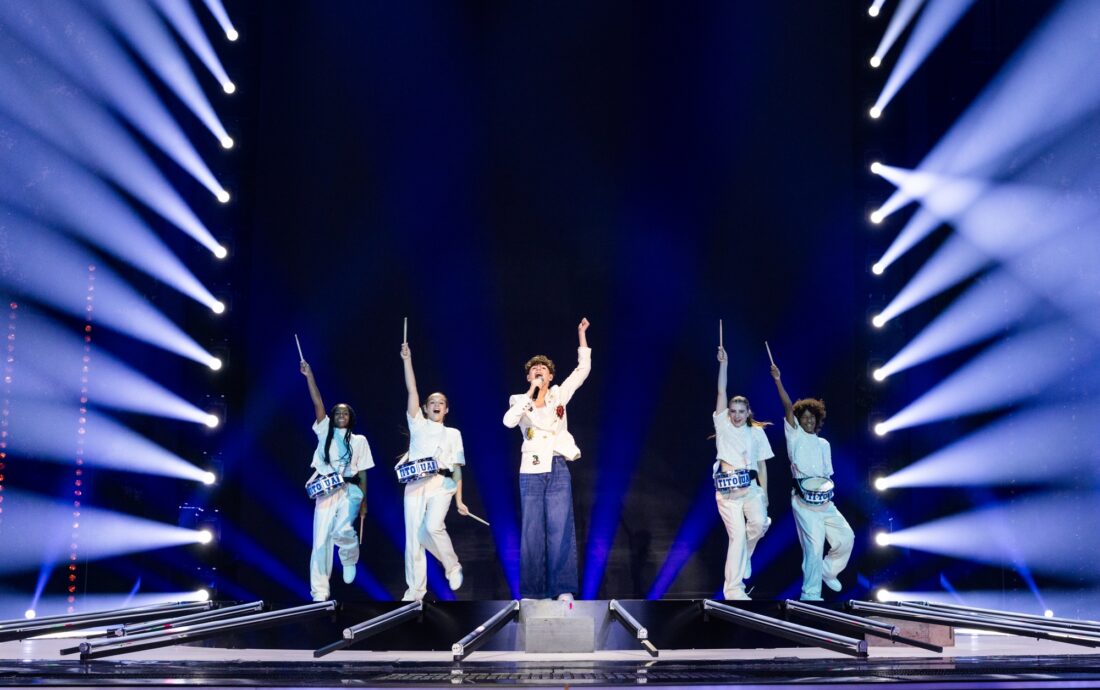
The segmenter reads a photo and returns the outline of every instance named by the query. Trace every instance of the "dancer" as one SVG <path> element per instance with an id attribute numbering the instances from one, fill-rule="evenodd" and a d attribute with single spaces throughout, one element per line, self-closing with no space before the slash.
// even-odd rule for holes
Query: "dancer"
<path id="1" fill-rule="evenodd" d="M 542 355 L 533 356 L 525 365 L 529 390 L 524 394 L 512 395 L 502 423 L 509 428 L 520 427 L 524 439 L 521 449 L 520 488 L 522 521 L 520 590 L 522 598 L 543 599 L 548 597 L 571 602 L 579 589 L 576 536 L 570 472 L 566 462 L 579 459 L 581 453 L 568 429 L 566 406 L 590 373 L 591 353 L 586 337 L 589 321 L 583 317 L 578 327 L 578 366 L 560 385 L 551 386 L 555 372 L 554 362 Z"/>
<path id="2" fill-rule="evenodd" d="M 832 501 L 833 493 L 831 451 L 829 443 L 819 436 L 826 414 L 824 402 L 818 399 L 801 399 L 793 404 L 782 383 L 780 371 L 773 362 L 771 372 L 785 411 L 784 430 L 795 486 L 792 492 L 791 504 L 803 553 L 803 582 L 800 599 L 807 601 L 820 601 L 822 583 L 838 593 L 842 588 L 838 576 L 848 563 L 854 543 L 854 532 Z M 827 556 L 822 557 L 826 540 L 830 548 Z"/>
<path id="3" fill-rule="evenodd" d="M 314 601 L 324 601 L 330 597 L 330 577 L 333 560 L 333 544 L 338 547 L 344 582 L 349 584 L 354 581 L 360 551 L 358 538 L 351 524 L 355 516 L 366 514 L 366 471 L 375 465 L 366 436 L 352 433 L 356 419 L 354 411 L 348 404 L 337 404 L 327 413 L 310 365 L 302 358 L 299 369 L 306 378 L 316 417 L 313 429 L 319 441 L 310 466 L 316 469 L 306 487 L 318 480 L 327 487 L 316 494 L 313 530 L 313 545 L 310 561 L 311 596 Z"/>
<path id="4" fill-rule="evenodd" d="M 437 469 L 407 474 L 404 497 L 404 513 L 406 537 L 405 552 L 405 572 L 407 587 L 403 601 L 420 601 L 427 592 L 427 570 L 426 549 L 442 563 L 451 590 L 458 590 L 463 582 L 463 572 L 444 523 L 453 496 L 460 514 L 465 515 L 469 513 L 462 499 L 462 468 L 465 462 L 462 438 L 459 430 L 443 425 L 449 410 L 447 397 L 441 392 L 431 393 L 422 409 L 412 363 L 411 351 L 406 341 L 401 348 L 407 394 L 406 414 L 410 435 L 410 449 L 398 467 L 408 469 L 407 464 L 433 460 Z"/>
<path id="5" fill-rule="evenodd" d="M 747 398 L 739 395 L 727 401 L 727 354 L 720 344 L 717 357 L 719 365 L 717 402 L 713 418 L 717 450 L 717 457 L 712 470 L 716 487 L 715 500 L 729 539 L 725 565 L 723 593 L 726 600 L 749 600 L 743 580 L 751 576 L 751 557 L 756 545 L 772 522 L 767 515 L 767 483 L 766 460 L 774 455 L 764 430 L 766 424 L 755 421 Z M 754 474 L 758 483 L 753 483 Z"/>

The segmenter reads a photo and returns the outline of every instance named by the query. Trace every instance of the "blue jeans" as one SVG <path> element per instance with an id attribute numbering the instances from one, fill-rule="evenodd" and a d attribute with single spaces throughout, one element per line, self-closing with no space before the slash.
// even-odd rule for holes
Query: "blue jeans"
<path id="1" fill-rule="evenodd" d="M 579 592 L 577 548 L 570 472 L 563 456 L 554 455 L 551 473 L 533 474 L 520 473 L 520 491 L 522 519 L 520 592 L 522 597 L 535 599 L 554 598 L 561 594 Z"/>

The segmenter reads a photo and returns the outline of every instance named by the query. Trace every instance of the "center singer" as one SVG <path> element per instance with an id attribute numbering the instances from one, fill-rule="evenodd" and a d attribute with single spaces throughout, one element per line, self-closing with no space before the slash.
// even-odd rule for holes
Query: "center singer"
<path id="1" fill-rule="evenodd" d="M 527 393 L 512 395 L 502 423 L 509 428 L 520 427 L 523 437 L 521 450 L 520 489 L 522 522 L 520 590 L 522 598 L 572 601 L 579 588 L 577 546 L 571 480 L 567 462 L 580 459 L 581 453 L 568 429 L 566 406 L 591 372 L 591 352 L 585 336 L 590 322 L 584 317 L 578 326 L 578 365 L 560 385 L 551 386 L 555 371 L 554 362 L 542 355 L 533 356 L 526 364 L 526 378 L 530 385 Z"/>

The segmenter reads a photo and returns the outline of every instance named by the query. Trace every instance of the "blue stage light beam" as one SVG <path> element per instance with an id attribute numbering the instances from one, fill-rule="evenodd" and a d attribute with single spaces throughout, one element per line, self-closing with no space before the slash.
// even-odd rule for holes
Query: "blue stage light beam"
<path id="1" fill-rule="evenodd" d="M 26 349 L 21 349 L 20 360 L 40 376 L 55 381 L 55 390 L 64 391 L 70 401 L 80 397 L 79 371 L 81 362 L 86 358 L 94 362 L 96 382 L 93 405 L 206 425 L 210 415 L 97 347 L 90 346 L 90 352 L 85 352 L 83 339 L 74 331 L 66 331 L 56 323 L 32 313 L 23 315 L 20 321 L 20 341 L 26 345 Z"/>
<path id="2" fill-rule="evenodd" d="M 994 336 L 1023 318 L 1039 302 L 1036 294 L 1008 271 L 1002 269 L 993 272 L 972 286 L 941 313 L 912 340 L 875 372 L 875 380 L 880 380 Z M 903 304 L 899 304 L 910 289 L 908 285 L 882 314 L 892 318 L 897 316 Z M 910 284 L 916 292 L 923 288 L 918 281 L 927 271 L 943 255 L 942 250 L 932 261 L 925 265 Z"/>
<path id="3" fill-rule="evenodd" d="M 217 366 L 218 358 L 206 351 L 116 274 L 102 266 L 96 266 L 97 258 L 89 252 L 44 227 L 22 223 L 17 225 L 6 220 L 2 223 L 6 232 L 8 256 L 13 262 L 7 266 L 0 266 L 0 285 L 83 320 L 90 305 L 87 300 L 89 267 L 94 266 L 95 322 L 136 339 L 210 367 Z"/>
<path id="4" fill-rule="evenodd" d="M 905 46 L 896 64 L 871 110 L 881 114 L 899 91 L 973 4 L 974 0 L 929 0 Z M 875 51 L 880 60 L 882 56 Z"/>
<path id="5" fill-rule="evenodd" d="M 698 550 L 719 520 L 714 496 L 715 492 L 712 480 L 708 477 L 705 483 L 701 484 L 688 512 L 684 519 L 646 596 L 647 599 L 661 599 L 669 591 L 683 567 Z"/>
<path id="6" fill-rule="evenodd" d="M 1034 407 L 1026 408 L 990 424 L 882 479 L 883 488 L 943 487 L 1054 484 L 1085 479 L 1091 476 L 1095 484 L 1100 484 L 1100 468 L 1088 461 L 1087 455 L 1100 444 L 1100 433 L 1079 421 L 1094 418 L 1100 413 L 1100 405 L 1079 407 L 1049 403 Z M 1052 444 L 1051 439 L 1075 439 L 1074 445 Z"/>
<path id="7" fill-rule="evenodd" d="M 198 57 L 227 93 L 235 92 L 235 85 L 228 75 L 207 37 L 189 3 L 181 0 L 155 0 L 156 5 L 161 14 L 170 22 L 177 33 Z M 236 31 L 230 26 L 230 30 L 235 37 Z"/>
<path id="8" fill-rule="evenodd" d="M 101 104 L 84 94 L 83 90 L 45 62 L 34 57 L 33 52 L 15 45 L 15 41 L 0 41 L 0 106 L 6 109 L 14 120 L 72 160 L 68 161 L 38 144 L 20 137 L 21 143 L 41 152 L 27 151 L 22 168 L 47 165 L 46 161 L 61 158 L 65 167 L 72 167 L 74 161 L 109 178 L 147 206 L 217 255 L 224 255 L 224 249 L 125 129 Z"/>
<path id="9" fill-rule="evenodd" d="M 203 0 L 225 33 L 228 40 L 235 41 L 239 38 L 239 33 L 234 27 L 221 1 L 222 0 Z M 184 5 L 184 0 L 161 0 L 170 2 L 174 1 Z"/>
<path id="10" fill-rule="evenodd" d="M 986 267 L 990 264 L 991 260 L 986 253 L 978 249 L 966 239 L 957 235 L 948 239 L 942 247 L 929 259 L 875 318 L 875 325 L 880 327 Z"/>
<path id="11" fill-rule="evenodd" d="M 46 557 L 60 563 L 69 561 L 72 548 L 67 537 L 79 525 L 79 558 L 89 560 L 176 546 L 202 543 L 206 536 L 200 532 L 86 505 L 77 509 L 80 515 L 75 517 L 72 501 L 53 499 L 17 489 L 6 489 L 5 504 L 14 508 L 5 512 L 5 535 L 4 558 L 0 563 L 0 573 L 15 573 L 37 568 Z"/>
<path id="12" fill-rule="evenodd" d="M 891 533 L 888 538 L 891 545 L 1016 569 L 1021 561 L 1037 573 L 1054 576 L 1080 577 L 1091 555 L 1100 546 L 1096 530 L 1082 532 L 1076 525 L 1096 525 L 1100 510 L 1092 495 L 1074 491 L 1066 491 L 1012 499 L 1012 503 L 998 504 L 970 512 L 951 516 Z M 1041 526 L 1041 536 L 1035 532 L 1037 526 Z"/>
<path id="13" fill-rule="evenodd" d="M 198 83 L 183 55 L 156 12 L 147 3 L 134 3 L 127 0 L 97 0 L 106 15 L 125 36 L 129 43 L 158 76 L 194 114 L 218 140 L 224 148 L 232 148 L 233 142 Z M 230 92 L 236 88 L 214 59 L 222 75 L 219 81 L 225 91 Z M 186 7 L 185 3 L 179 3 L 175 7 Z"/>
<path id="14" fill-rule="evenodd" d="M 9 443 L 10 452 L 28 461 L 36 460 L 71 464 L 75 445 L 72 437 L 57 433 L 57 426 L 60 420 L 76 422 L 78 418 L 84 420 L 88 433 L 83 437 L 84 465 L 117 471 L 164 476 L 204 483 L 208 476 L 207 470 L 196 466 L 144 437 L 111 418 L 88 408 L 83 414 L 73 405 L 25 398 L 19 400 L 19 405 L 11 407 L 11 425 L 19 429 Z"/>
<path id="15" fill-rule="evenodd" d="M 49 3 L 17 6 L 13 3 L 0 3 L 0 20 L 27 45 L 71 76 L 75 82 L 96 90 L 97 95 L 202 185 L 218 198 L 228 200 L 228 191 L 220 184 L 131 60 L 96 18 L 92 16 L 78 3 L 67 0 L 57 0 Z M 81 41 L 68 40 L 59 34 L 71 31 L 80 31 Z"/>
<path id="16" fill-rule="evenodd" d="M 0 201 L 28 215 L 37 214 L 75 236 L 115 256 L 212 310 L 219 302 L 139 217 L 103 182 L 63 156 L 54 154 L 24 137 L 20 147 L 24 155 L 0 163 Z M 43 179 L 40 172 L 45 169 L 51 170 L 48 179 Z"/>
<path id="17" fill-rule="evenodd" d="M 894 431 L 939 421 L 1003 408 L 1032 398 L 1058 381 L 1059 377 L 1087 362 L 1092 362 L 1096 354 L 1096 342 L 1087 334 L 1067 323 L 1057 323 L 1018 334 L 998 342 L 887 420 L 876 425 L 875 431 L 880 435 Z M 1066 357 L 1067 351 L 1072 351 L 1073 357 Z"/>
<path id="18" fill-rule="evenodd" d="M 879 67 L 882 61 L 926 0 L 902 0 L 894 12 L 883 36 L 871 59 L 871 66 Z M 869 10 L 870 16 L 877 16 L 884 0 L 876 0 Z"/>
<path id="19" fill-rule="evenodd" d="M 1069 0 L 1060 4 L 1039 29 L 1029 38 L 997 76 L 918 166 L 918 171 L 958 178 L 992 179 L 1002 174 L 1011 161 L 1028 157 L 1064 133 L 1100 106 L 1100 81 L 1080 79 L 1100 61 L 1100 47 L 1091 35 L 1100 18 L 1100 4 L 1086 0 Z M 922 236 L 940 224 L 928 222 L 901 234 L 886 254 L 892 261 L 919 242 Z M 898 190 L 886 203 L 890 206 L 904 207 L 905 191 Z"/>

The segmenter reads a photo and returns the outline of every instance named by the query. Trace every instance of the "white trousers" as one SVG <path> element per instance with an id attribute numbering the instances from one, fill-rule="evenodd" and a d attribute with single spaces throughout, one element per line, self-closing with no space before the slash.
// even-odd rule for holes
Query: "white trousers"
<path id="1" fill-rule="evenodd" d="M 729 542 L 725 564 L 723 592 L 725 599 L 747 599 L 743 580 L 751 576 L 751 556 L 757 544 L 770 525 L 764 501 L 763 491 L 758 485 L 754 484 L 745 489 L 715 492 L 716 504 L 728 536 Z"/>
<path id="2" fill-rule="evenodd" d="M 441 475 L 434 476 L 406 484 L 404 498 L 404 512 L 406 539 L 405 546 L 405 572 L 407 588 L 402 601 L 420 601 L 427 593 L 427 563 L 425 549 L 439 560 L 448 576 L 455 570 L 461 567 L 445 525 L 445 519 L 457 488 L 454 482 Z"/>
<path id="3" fill-rule="evenodd" d="M 820 507 L 808 504 L 796 495 L 792 495 L 791 502 L 797 530 L 803 553 L 803 582 L 800 599 L 805 600 L 821 600 L 822 577 L 836 578 L 848 563 L 854 544 L 854 532 L 832 501 Z M 829 553 L 823 558 L 825 542 L 829 545 Z"/>
<path id="4" fill-rule="evenodd" d="M 313 545 L 310 561 L 310 573 L 311 595 L 314 601 L 328 600 L 331 591 L 329 582 L 333 563 L 333 544 L 338 547 L 341 564 L 347 567 L 358 562 L 360 553 L 358 538 L 352 524 L 363 498 L 363 492 L 358 486 L 349 484 L 347 488 L 339 490 L 332 494 L 315 499 L 313 531 Z"/>

